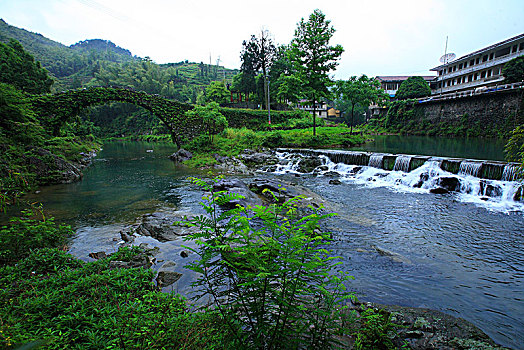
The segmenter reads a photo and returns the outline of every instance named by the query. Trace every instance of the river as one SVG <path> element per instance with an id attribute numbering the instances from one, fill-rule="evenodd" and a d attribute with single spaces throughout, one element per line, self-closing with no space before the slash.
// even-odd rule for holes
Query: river
<path id="1" fill-rule="evenodd" d="M 344 181 L 339 185 L 330 185 L 328 177 L 307 175 L 297 177 L 292 174 L 261 174 L 261 176 L 278 177 L 308 188 L 325 198 L 329 208 L 339 213 L 338 217 L 329 220 L 327 224 L 333 234 L 333 253 L 342 257 L 342 268 L 356 278 L 349 286 L 361 300 L 418 307 L 427 307 L 465 318 L 478 326 L 498 343 L 518 349 L 524 349 L 524 218 L 521 210 L 506 211 L 472 202 L 464 201 L 450 194 L 432 194 L 425 192 L 407 191 L 395 186 L 374 186 L 356 181 Z M 108 143 L 86 171 L 83 180 L 74 184 L 45 187 L 39 193 L 28 195 L 27 200 L 42 202 L 47 211 L 59 220 L 73 225 L 77 233 L 71 244 L 71 252 L 84 260 L 90 252 L 103 250 L 110 251 L 117 249 L 120 230 L 141 215 L 161 210 L 199 211 L 200 192 L 189 186 L 186 177 L 196 174 L 177 166 L 166 158 L 175 148 L 165 144 L 127 143 Z M 180 283 L 176 290 L 188 292 L 189 274 Z M 382 152 L 415 153 L 404 150 L 381 149 Z M 497 154 L 495 150 L 489 159 L 501 159 L 501 147 Z M 474 157 L 468 154 L 440 154 L 441 155 Z M 161 257 L 167 259 L 174 258 L 177 253 Z M 445 147 L 432 145 L 435 150 Z M 144 240 L 152 244 L 153 239 Z"/>

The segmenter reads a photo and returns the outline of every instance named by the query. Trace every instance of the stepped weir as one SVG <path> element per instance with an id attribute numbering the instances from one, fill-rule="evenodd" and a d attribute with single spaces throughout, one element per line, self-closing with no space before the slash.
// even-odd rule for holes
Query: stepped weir
<path id="1" fill-rule="evenodd" d="M 290 149 L 281 148 L 276 151 L 300 154 L 306 156 L 324 156 L 335 163 L 341 163 L 349 165 L 367 166 L 385 170 L 394 171 L 410 172 L 423 165 L 428 161 L 437 162 L 442 170 L 455 174 L 477 177 L 483 179 L 507 181 L 514 181 L 519 178 L 523 177 L 518 163 L 511 163 L 499 161 L 479 160 L 415 155 L 393 154 L 352 151 L 334 150 Z"/>

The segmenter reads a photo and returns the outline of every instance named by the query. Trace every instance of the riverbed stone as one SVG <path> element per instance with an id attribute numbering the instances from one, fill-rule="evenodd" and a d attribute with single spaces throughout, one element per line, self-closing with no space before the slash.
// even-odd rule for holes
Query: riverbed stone
<path id="1" fill-rule="evenodd" d="M 450 192 L 458 191 L 460 187 L 460 181 L 457 177 L 451 176 L 447 176 L 449 177 L 442 177 L 438 178 L 437 182 L 437 186 L 438 186 L 447 190 Z"/>
<path id="2" fill-rule="evenodd" d="M 229 208 L 234 208 L 238 205 L 245 206 L 252 205 L 262 205 L 262 200 L 254 193 L 250 189 L 243 181 L 237 178 L 225 178 L 215 183 L 213 187 L 215 191 L 227 191 L 233 193 L 237 193 L 245 198 L 241 198 L 235 199 L 227 203 L 222 204 L 222 207 Z"/>
<path id="3" fill-rule="evenodd" d="M 303 158 L 299 161 L 297 171 L 301 173 L 310 173 L 317 167 L 321 165 L 322 165 L 322 163 L 321 159 L 317 156 L 308 156 L 310 157 L 305 157 Z"/>
<path id="4" fill-rule="evenodd" d="M 175 162 L 181 162 L 192 159 L 193 156 L 191 152 L 182 148 L 176 152 L 172 154 L 172 155 L 168 157 Z"/>
<path id="5" fill-rule="evenodd" d="M 331 179 L 330 181 L 329 179 L 329 184 L 335 185 L 339 185 L 343 183 L 340 180 L 336 179 Z"/>

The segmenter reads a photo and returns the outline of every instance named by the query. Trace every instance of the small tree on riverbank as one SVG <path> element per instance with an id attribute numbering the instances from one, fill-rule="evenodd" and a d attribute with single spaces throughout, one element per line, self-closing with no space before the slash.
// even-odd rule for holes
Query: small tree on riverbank
<path id="1" fill-rule="evenodd" d="M 336 343 L 335 334 L 342 329 L 340 321 L 343 300 L 354 297 L 346 289 L 344 282 L 349 276 L 336 274 L 334 270 L 338 263 L 323 246 L 330 240 L 329 233 L 319 231 L 319 222 L 332 214 L 322 214 L 311 205 L 308 215 L 300 216 L 298 204 L 302 197 L 296 197 L 270 206 L 240 207 L 226 211 L 219 210 L 218 206 L 244 197 L 233 193 L 215 190 L 216 179 L 210 184 L 192 177 L 191 182 L 198 185 L 209 194 L 205 198 L 204 208 L 208 216 L 200 216 L 182 223 L 199 227 L 199 232 L 191 235 L 188 239 L 195 240 L 200 247 L 192 250 L 200 259 L 187 266 L 201 275 L 194 285 L 198 291 L 195 298 L 209 297 L 226 321 L 232 333 L 236 335 L 239 345 L 260 349 L 302 348 L 315 349 L 325 348 Z M 279 199 L 275 194 L 265 191 L 277 203 Z"/>
<path id="2" fill-rule="evenodd" d="M 213 136 L 217 134 L 226 128 L 228 124 L 226 119 L 219 110 L 219 104 L 215 102 L 211 102 L 204 106 L 197 106 L 192 110 L 186 111 L 186 116 L 190 118 L 202 118 L 203 128 L 207 133 L 209 137 L 209 142 L 212 143 L 213 141 Z"/>

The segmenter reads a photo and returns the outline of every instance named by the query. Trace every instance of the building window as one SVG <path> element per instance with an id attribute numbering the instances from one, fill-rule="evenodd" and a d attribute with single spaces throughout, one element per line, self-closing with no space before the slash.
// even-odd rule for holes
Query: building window
<path id="1" fill-rule="evenodd" d="M 493 60 L 494 56 L 494 53 L 492 52 L 489 57 L 490 60 Z"/>
<path id="2" fill-rule="evenodd" d="M 481 74 L 481 78 L 485 78 L 486 76 L 486 71 L 482 71 Z"/>
<path id="3" fill-rule="evenodd" d="M 507 48 L 503 48 L 497 51 L 496 50 L 495 56 L 496 58 L 508 55 L 510 52 L 510 47 L 505 47 Z"/>
<path id="4" fill-rule="evenodd" d="M 475 61 L 476 64 L 479 64 L 480 62 L 480 57 L 477 57 Z"/>
<path id="5" fill-rule="evenodd" d="M 524 42 L 523 42 L 521 43 L 520 43 L 519 47 L 519 51 L 520 51 L 524 50 Z"/>
<path id="6" fill-rule="evenodd" d="M 468 81 L 470 82 L 473 81 L 473 76 L 471 73 L 468 77 Z"/>
<path id="7" fill-rule="evenodd" d="M 484 55 L 482 61 L 482 62 L 486 62 L 488 59 L 488 55 Z"/>
<path id="8" fill-rule="evenodd" d="M 517 45 L 514 45 L 513 48 L 512 52 L 515 53 L 517 52 Z"/>
<path id="9" fill-rule="evenodd" d="M 463 68 L 463 64 L 461 64 L 463 63 L 459 64 L 458 68 L 459 70 Z"/>
<path id="10" fill-rule="evenodd" d="M 471 61 L 470 59 L 470 64 L 468 65 L 473 66 L 474 64 L 474 59 L 472 59 Z"/>
<path id="11" fill-rule="evenodd" d="M 487 77 L 491 77 L 492 75 L 492 71 L 490 68 L 487 72 Z"/>

